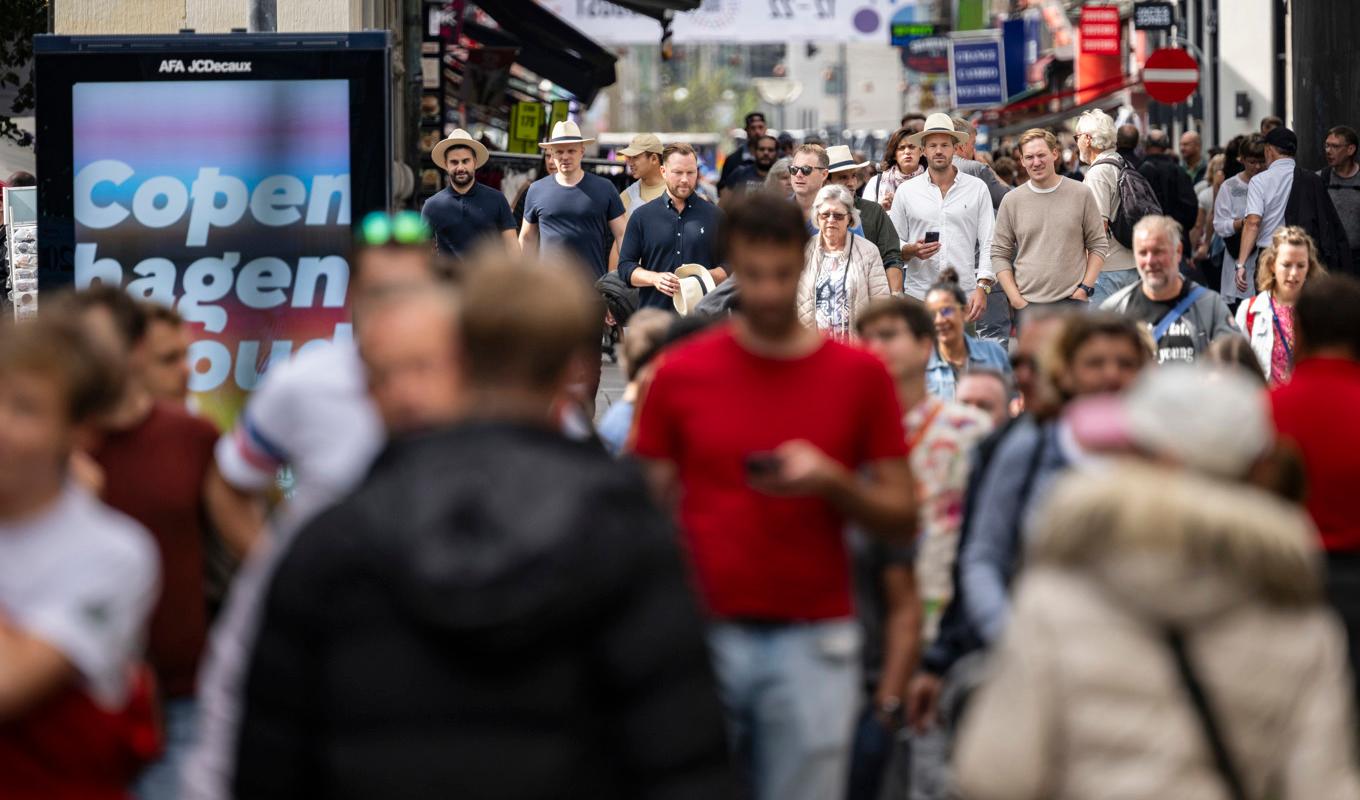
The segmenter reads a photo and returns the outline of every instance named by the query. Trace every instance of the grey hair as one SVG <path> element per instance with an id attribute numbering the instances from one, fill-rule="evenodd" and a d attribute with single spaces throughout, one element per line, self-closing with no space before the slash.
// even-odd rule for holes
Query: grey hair
<path id="1" fill-rule="evenodd" d="M 824 207 L 833 203 L 841 204 L 848 211 L 850 219 L 850 228 L 862 227 L 861 215 L 854 203 L 854 197 L 847 188 L 839 184 L 827 184 L 820 189 L 816 196 L 812 205 L 812 212 L 815 220 Z"/>
<path id="2" fill-rule="evenodd" d="M 1084 113 L 1077 119 L 1076 132 L 1090 134 L 1092 146 L 1099 151 L 1104 151 L 1116 147 L 1116 131 L 1113 118 L 1101 109 L 1093 109 Z"/>
<path id="3" fill-rule="evenodd" d="M 765 182 L 767 186 L 777 186 L 781 177 L 787 177 L 792 163 L 792 159 L 788 157 L 781 157 L 772 165 L 768 171 Z"/>
<path id="4" fill-rule="evenodd" d="M 1141 233 L 1155 232 L 1165 237 L 1169 244 L 1179 248 L 1182 244 L 1182 226 L 1170 216 L 1150 214 L 1142 217 L 1135 225 L 1133 233 L 1135 238 Z"/>

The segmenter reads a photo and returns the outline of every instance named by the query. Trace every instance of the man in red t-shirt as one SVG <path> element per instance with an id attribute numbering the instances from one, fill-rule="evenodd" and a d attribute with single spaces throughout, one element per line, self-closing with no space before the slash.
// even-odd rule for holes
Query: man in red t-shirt
<path id="1" fill-rule="evenodd" d="M 141 374 L 139 360 L 148 321 L 145 309 L 120 289 L 100 286 L 75 296 L 74 302 L 84 327 L 124 379 L 118 401 L 101 420 L 102 436 L 88 454 L 98 466 L 101 497 L 106 503 L 143 524 L 151 532 L 160 555 L 162 591 L 153 611 L 147 657 L 155 672 L 162 701 L 166 738 L 165 755 L 141 777 L 136 793 L 143 800 L 178 797 L 178 764 L 193 737 L 195 680 L 209 628 L 204 524 L 209 524 L 242 556 L 259 524 L 252 511 L 233 498 L 209 490 L 208 479 L 214 468 L 213 449 L 219 434 L 212 424 L 189 413 L 182 404 L 154 398 Z"/>
<path id="2" fill-rule="evenodd" d="M 748 756 L 756 798 L 829 798 L 843 795 L 853 723 L 860 703 L 859 629 L 853 617 L 850 569 L 843 535 L 847 521 L 897 542 L 909 540 L 914 528 L 916 507 L 899 405 L 892 381 L 882 363 L 868 353 L 827 340 L 798 322 L 796 296 L 807 233 L 799 208 L 784 199 L 755 194 L 731 208 L 719 233 L 719 246 L 740 281 L 741 313 L 733 321 L 699 337 L 664 357 L 641 405 L 634 447 L 661 498 L 675 498 L 702 597 L 713 620 L 710 641 L 739 752 Z"/>
<path id="3" fill-rule="evenodd" d="M 1353 495 L 1360 484 L 1360 421 L 1355 414 L 1360 405 L 1360 316 L 1360 282 L 1345 276 L 1310 277 L 1295 307 L 1297 358 L 1291 380 L 1271 390 L 1271 404 L 1279 438 L 1293 442 L 1302 456 L 1308 484 L 1307 508 L 1319 532 L 1327 558 L 1327 594 L 1346 626 L 1349 638 L 1352 672 L 1360 677 L 1360 518 Z"/>

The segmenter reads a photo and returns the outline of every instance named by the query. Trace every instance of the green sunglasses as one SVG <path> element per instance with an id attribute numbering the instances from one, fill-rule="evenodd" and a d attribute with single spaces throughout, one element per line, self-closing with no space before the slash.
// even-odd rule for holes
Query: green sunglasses
<path id="1" fill-rule="evenodd" d="M 411 245 L 430 242 L 433 237 L 432 230 L 419 212 L 403 210 L 392 214 L 380 211 L 371 212 L 363 218 L 356 233 L 356 239 L 359 244 L 375 247 L 391 244 Z"/>

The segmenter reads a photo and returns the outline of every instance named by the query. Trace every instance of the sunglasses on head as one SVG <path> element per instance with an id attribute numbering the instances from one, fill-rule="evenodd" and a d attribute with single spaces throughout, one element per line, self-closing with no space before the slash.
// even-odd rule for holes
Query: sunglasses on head
<path id="1" fill-rule="evenodd" d="M 804 176 L 810 176 L 813 172 L 825 168 L 810 166 L 791 166 L 789 169 L 791 174 L 800 174 Z"/>

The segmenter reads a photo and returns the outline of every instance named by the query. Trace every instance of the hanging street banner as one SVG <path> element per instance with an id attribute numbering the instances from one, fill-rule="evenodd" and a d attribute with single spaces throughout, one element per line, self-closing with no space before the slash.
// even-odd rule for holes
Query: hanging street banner
<path id="1" fill-rule="evenodd" d="M 997 106 L 1005 104 L 1006 99 L 1004 46 L 1000 29 L 971 32 L 956 32 L 950 35 L 949 69 L 952 80 L 952 106 L 959 109 Z"/>
<path id="2" fill-rule="evenodd" d="M 879 43 L 888 38 L 890 19 L 904 4 L 890 0 L 704 0 L 696 11 L 676 13 L 672 24 L 673 44 L 710 42 L 732 44 L 780 43 L 793 41 L 846 42 L 862 41 Z M 639 44 L 658 44 L 661 36 L 661 25 L 656 19 L 630 11 L 605 0 L 539 0 L 541 5 L 581 32 L 604 45 Z"/>

